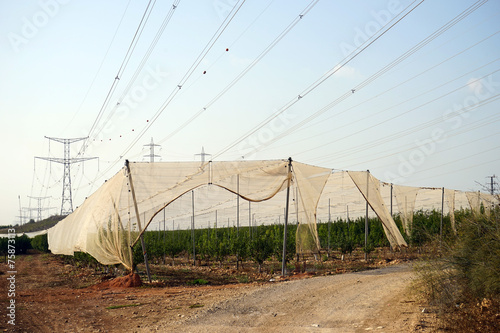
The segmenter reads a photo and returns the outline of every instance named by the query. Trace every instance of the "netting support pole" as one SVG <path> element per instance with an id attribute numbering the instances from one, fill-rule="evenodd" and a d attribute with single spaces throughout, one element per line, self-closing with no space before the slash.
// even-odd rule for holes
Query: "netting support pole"
<path id="1" fill-rule="evenodd" d="M 150 283 L 152 282 L 150 272 L 147 254 L 145 243 L 140 220 L 140 216 L 137 204 L 134 187 L 131 174 L 128 160 L 126 160 L 125 165 L 126 166 L 129 179 L 130 187 L 131 192 L 134 205 L 135 212 L 138 226 L 141 233 L 140 240 L 143 253 L 146 270 L 147 276 L 148 276 L 148 280 Z"/>
<path id="2" fill-rule="evenodd" d="M 287 186 L 286 201 L 285 206 L 284 227 L 283 247 L 282 266 L 282 276 L 286 276 L 287 272 L 286 271 L 286 256 L 287 234 L 287 227 L 288 221 L 289 203 L 290 187 L 291 177 L 291 167 L 292 161 L 291 156 L 288 160 L 288 175 Z"/>
<path id="3" fill-rule="evenodd" d="M 369 175 L 370 173 L 368 169 L 367 172 L 367 183 L 366 202 L 365 221 L 365 250 L 364 257 L 366 262 L 368 258 L 367 252 L 368 250 L 368 231 L 369 233 L 368 226 L 368 209 L 369 203 L 368 205 L 369 191 Z"/>
<path id="4" fill-rule="evenodd" d="M 191 224 L 192 232 L 192 236 L 193 254 L 193 258 L 194 266 L 196 266 L 196 259 L 195 240 L 195 216 L 194 197 L 194 189 L 192 192 L 192 226 Z"/>
<path id="5" fill-rule="evenodd" d="M 445 188 L 443 186 L 442 191 L 442 197 L 441 210 L 440 227 L 440 244 L 442 240 L 443 224 L 444 206 L 444 192 Z"/>
<path id="6" fill-rule="evenodd" d="M 328 259 L 330 256 L 330 238 L 331 220 L 331 206 L 330 197 L 328 200 Z"/>
<path id="7" fill-rule="evenodd" d="M 237 174 L 237 208 L 236 212 L 237 216 L 236 215 L 237 233 L 237 240 L 238 244 L 240 242 L 239 237 L 239 199 L 240 195 L 239 190 L 239 174 Z M 239 251 L 238 249 L 236 256 L 236 260 L 237 270 L 239 270 L 239 264 L 240 260 Z"/>
<path id="8" fill-rule="evenodd" d="M 390 187 L 390 212 L 392 218 L 393 216 L 393 185 L 391 182 Z"/>

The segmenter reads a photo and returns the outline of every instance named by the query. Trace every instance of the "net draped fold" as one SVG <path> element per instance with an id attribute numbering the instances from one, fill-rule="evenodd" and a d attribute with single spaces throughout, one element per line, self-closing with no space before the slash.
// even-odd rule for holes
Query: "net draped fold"
<path id="1" fill-rule="evenodd" d="M 301 234 L 297 242 L 298 248 L 304 251 L 317 251 L 319 244 L 316 228 L 316 217 L 315 210 L 324 185 L 330 173 L 329 169 L 293 162 L 292 172 L 288 172 L 288 160 L 276 160 L 272 161 L 252 161 L 210 162 L 206 163 L 192 162 L 132 163 L 107 181 L 78 208 L 48 232 L 49 249 L 56 254 L 72 255 L 78 251 L 89 253 L 103 265 L 122 264 L 129 269 L 133 268 L 131 246 L 137 242 L 138 237 L 161 211 L 185 194 L 202 186 L 221 188 L 251 202 L 260 202 L 269 200 L 286 190 L 289 176 L 298 189 L 298 216 Z M 137 214 L 135 208 L 137 204 Z"/>

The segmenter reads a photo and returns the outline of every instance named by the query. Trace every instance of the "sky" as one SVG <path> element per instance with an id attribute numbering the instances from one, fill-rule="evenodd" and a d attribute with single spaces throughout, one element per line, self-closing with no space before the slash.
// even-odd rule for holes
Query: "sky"
<path id="1" fill-rule="evenodd" d="M 72 197 L 74 208 L 123 167 L 125 161 L 149 161 L 151 140 L 155 143 L 155 161 L 194 161 L 203 148 L 212 160 L 291 159 L 336 170 L 368 170 L 381 181 L 410 186 L 444 187 L 464 191 L 481 190 L 493 175 L 500 175 L 500 101 L 500 2 L 463 0 L 432 1 L 382 0 L 337 1 L 259 1 L 228 0 L 166 1 L 84 1 L 64 0 L 12 1 L 0 0 L 0 114 L 2 159 L 0 225 L 18 224 L 22 217 L 37 219 L 39 206 L 43 218 L 61 212 L 64 165 L 38 158 L 64 159 L 64 144 L 48 138 L 83 139 L 70 144 Z M 96 157 L 83 162 L 75 160 Z"/>

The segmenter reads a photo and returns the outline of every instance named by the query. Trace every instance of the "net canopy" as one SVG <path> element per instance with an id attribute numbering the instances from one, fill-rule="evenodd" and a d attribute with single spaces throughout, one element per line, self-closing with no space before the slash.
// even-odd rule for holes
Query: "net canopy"
<path id="1" fill-rule="evenodd" d="M 400 214 L 405 224 L 404 230 L 408 233 L 411 226 L 411 219 L 415 210 L 436 210 L 449 215 L 454 230 L 454 209 L 469 208 L 474 212 L 487 211 L 494 205 L 498 205 L 498 197 L 478 192 L 467 192 L 438 188 L 400 186 L 382 182 L 366 171 L 338 171 L 287 160 L 270 160 L 272 161 L 187 162 L 129 163 L 83 202 L 75 211 L 48 231 L 49 250 L 56 254 L 72 255 L 79 251 L 88 253 L 103 264 L 123 264 L 126 268 L 132 269 L 132 247 L 145 230 L 173 230 L 216 227 L 249 227 L 266 224 L 281 224 L 287 219 L 289 223 L 296 223 L 296 253 L 318 252 L 320 245 L 315 221 L 347 220 L 367 216 L 379 218 L 392 248 L 407 246 L 393 218 L 393 214 Z M 287 191 L 289 195 L 289 211 L 285 214 Z M 367 201 L 372 210 L 366 211 Z M 398 202 L 393 206 L 393 197 Z"/>
<path id="2" fill-rule="evenodd" d="M 455 210 L 455 190 L 449 189 L 444 189 L 444 197 L 448 207 L 449 211 L 450 221 L 452 230 L 456 235 L 457 229 L 456 231 L 455 218 L 454 212 Z"/>
<path id="3" fill-rule="evenodd" d="M 409 235 L 411 227 L 413 220 L 413 214 L 417 195 L 420 188 L 416 187 L 405 186 L 397 185 L 393 186 L 399 210 L 401 213 L 401 217 L 405 233 Z"/>
<path id="4" fill-rule="evenodd" d="M 137 242 L 139 236 L 161 212 L 167 213 L 166 208 L 178 199 L 184 198 L 176 208 L 168 211 L 169 215 L 182 219 L 192 215 L 191 222 L 195 224 L 194 207 L 195 199 L 194 190 L 197 189 L 197 206 L 201 205 L 203 214 L 203 206 L 212 207 L 205 212 L 213 211 L 215 207 L 221 208 L 232 200 L 227 197 L 216 195 L 215 202 L 209 203 L 212 190 L 217 187 L 216 194 L 222 189 L 234 197 L 241 198 L 251 203 L 265 202 L 275 197 L 293 184 L 296 189 L 294 200 L 298 225 L 297 248 L 301 251 L 318 251 L 319 243 L 316 230 L 315 211 L 321 193 L 331 171 L 327 169 L 295 162 L 291 168 L 287 160 L 264 161 L 207 162 L 127 163 L 125 168 L 107 181 L 76 210 L 48 232 L 49 249 L 54 253 L 72 255 L 77 251 L 87 252 L 103 264 L 122 264 L 131 270 L 132 264 L 131 246 Z M 186 205 L 186 195 L 191 192 L 191 205 Z"/>
<path id="5" fill-rule="evenodd" d="M 392 248 L 396 248 L 403 246 L 407 247 L 407 244 L 400 232 L 384 202 L 380 193 L 380 182 L 367 171 L 348 171 L 348 173 L 351 178 L 368 203 L 379 218 L 382 224 L 385 233 Z"/>

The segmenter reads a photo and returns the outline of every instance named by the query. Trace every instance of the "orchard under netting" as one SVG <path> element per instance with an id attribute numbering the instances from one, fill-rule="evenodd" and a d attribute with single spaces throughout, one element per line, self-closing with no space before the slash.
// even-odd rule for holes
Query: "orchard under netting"
<path id="1" fill-rule="evenodd" d="M 440 188 L 424 188 L 400 186 L 381 182 L 366 171 L 359 172 L 349 171 L 334 172 L 330 169 L 309 165 L 289 160 L 269 160 L 271 161 L 187 162 L 127 163 L 123 169 L 106 182 L 70 215 L 48 231 L 49 249 L 55 254 L 72 255 L 76 252 L 87 252 L 103 264 L 122 264 L 129 269 L 133 268 L 132 249 L 146 230 L 174 230 L 213 227 L 250 227 L 258 225 L 289 222 L 297 224 L 296 253 L 317 253 L 320 248 L 316 225 L 317 220 L 326 221 L 363 216 L 367 213 L 378 216 L 391 246 L 395 248 L 407 245 L 392 217 L 396 213 L 401 214 L 405 233 L 409 233 L 414 209 L 442 209 L 445 203 L 451 220 L 456 207 L 470 208 L 474 211 L 499 203 L 493 196 L 477 192 L 466 193 Z M 392 202 L 394 196 L 398 203 L 394 210 Z M 372 210 L 367 212 L 367 203 Z"/>

